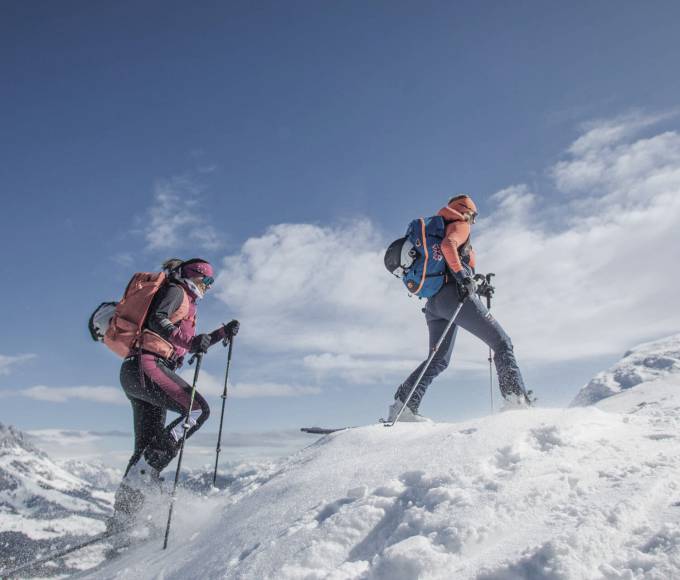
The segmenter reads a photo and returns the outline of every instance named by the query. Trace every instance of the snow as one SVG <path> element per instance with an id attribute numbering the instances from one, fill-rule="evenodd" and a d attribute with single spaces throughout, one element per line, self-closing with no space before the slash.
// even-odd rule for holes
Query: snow
<path id="1" fill-rule="evenodd" d="M 365 580 L 461 579 L 480 580 L 663 579 L 680 578 L 680 334 L 637 347 L 583 388 L 571 408 L 514 410 L 460 423 L 374 425 L 332 433 L 284 460 L 225 466 L 219 477 L 220 490 L 209 490 L 210 473 L 190 473 L 178 493 L 168 551 L 162 550 L 162 536 L 134 546 L 112 561 L 104 561 L 103 546 L 90 547 L 67 558 L 67 570 L 83 570 L 78 578 L 104 579 Z M 36 449 L 14 444 L 12 454 L 55 494 L 66 494 L 62 501 L 76 502 L 80 497 L 68 491 L 85 483 L 65 471 Z M 97 470 L 77 463 L 65 464 L 84 478 L 97 481 Z M 39 491 L 24 479 L 18 489 L 8 488 L 15 498 Z M 161 498 L 155 523 L 163 530 L 167 513 L 167 498 Z M 0 524 L 22 526 L 12 510 L 4 510 Z M 73 520 L 54 526 L 55 534 L 80 526 L 76 513 Z M 29 514 L 30 502 L 15 504 Z M 18 478 L 22 470 L 5 471 Z M 88 497 L 96 500 L 94 487 Z"/>
<path id="2" fill-rule="evenodd" d="M 72 541 L 103 531 L 105 518 L 112 509 L 113 494 L 94 487 L 55 462 L 31 443 L 23 433 L 0 423 L 0 567 L 10 567 L 20 562 L 31 560 L 53 547 L 62 547 Z"/>
<path id="3" fill-rule="evenodd" d="M 680 405 L 680 375 L 668 371 L 585 408 L 517 410 L 455 424 L 399 424 L 391 429 L 376 425 L 339 432 L 323 438 L 240 487 L 237 494 L 228 491 L 199 496 L 184 492 L 177 503 L 169 551 L 161 550 L 161 540 L 150 542 L 97 569 L 89 578 L 209 578 L 305 580 L 520 579 L 666 579 L 680 576 L 680 447 L 677 440 Z"/>
<path id="4" fill-rule="evenodd" d="M 591 381 L 580 390 L 571 405 L 576 406 L 589 405 L 642 383 L 669 376 L 676 375 L 680 372 L 680 333 L 662 339 L 642 344 L 627 352 L 622 359 L 609 369 L 596 375 Z"/>

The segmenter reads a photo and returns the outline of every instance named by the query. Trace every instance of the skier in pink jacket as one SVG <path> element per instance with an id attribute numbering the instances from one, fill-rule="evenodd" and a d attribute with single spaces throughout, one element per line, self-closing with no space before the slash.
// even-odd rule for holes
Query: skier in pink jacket
<path id="1" fill-rule="evenodd" d="M 182 424 L 189 410 L 191 386 L 175 372 L 182 364 L 186 353 L 204 353 L 211 346 L 225 339 L 229 340 L 239 332 L 239 322 L 234 320 L 208 334 L 195 334 L 197 303 L 214 283 L 214 270 L 209 262 L 197 258 L 182 262 L 178 260 L 165 262 L 164 267 L 169 273 L 168 281 L 158 290 L 150 306 L 138 348 L 123 360 L 120 375 L 121 385 L 132 406 L 135 442 L 134 449 L 115 499 L 113 526 L 127 525 L 143 505 L 146 493 L 151 489 L 161 487 L 160 472 L 170 463 L 177 453 L 184 430 Z M 205 423 L 210 413 L 208 402 L 197 391 L 189 416 L 190 427 L 185 436 L 190 437 Z M 179 416 L 166 426 L 167 411 L 176 412 Z"/>

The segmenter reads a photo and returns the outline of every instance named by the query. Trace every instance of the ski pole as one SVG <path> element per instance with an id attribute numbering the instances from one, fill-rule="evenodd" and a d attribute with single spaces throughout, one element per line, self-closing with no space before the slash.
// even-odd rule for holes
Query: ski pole
<path id="1" fill-rule="evenodd" d="M 222 401 L 222 405 L 220 422 L 217 442 L 216 451 L 216 457 L 213 478 L 213 487 L 216 487 L 216 481 L 219 457 L 221 450 L 221 439 L 223 426 L 223 422 L 227 397 L 228 385 L 228 379 L 230 367 L 234 337 L 232 336 L 229 341 L 228 352 L 223 394 L 221 395 Z M 226 343 L 226 338 L 224 342 Z"/>
<path id="2" fill-rule="evenodd" d="M 489 346 L 489 354 L 488 358 L 489 366 L 490 400 L 491 413 L 493 414 L 494 410 L 493 397 L 493 384 L 492 355 L 492 350 Z M 493 273 L 488 273 L 485 278 L 487 288 L 486 289 L 486 296 L 487 308 L 490 312 L 491 308 L 491 296 L 493 295 L 494 289 L 491 283 L 491 278 L 496 275 Z"/>
<path id="3" fill-rule="evenodd" d="M 204 353 L 198 353 L 191 359 L 196 358 L 196 363 L 190 400 L 183 426 L 184 430 L 179 453 L 177 466 L 172 493 L 170 503 L 167 524 L 165 534 L 163 549 L 167 549 L 174 504 L 176 499 L 176 491 L 178 483 L 187 433 L 190 428 L 190 418 L 196 391 L 196 387 L 202 360 Z"/>
<path id="4" fill-rule="evenodd" d="M 448 334 L 464 304 L 467 299 L 467 295 L 459 304 L 427 360 L 424 366 L 402 406 L 395 418 L 392 422 L 385 422 L 384 427 L 392 427 L 399 419 L 423 377 L 425 373 L 439 349 L 445 338 Z"/>

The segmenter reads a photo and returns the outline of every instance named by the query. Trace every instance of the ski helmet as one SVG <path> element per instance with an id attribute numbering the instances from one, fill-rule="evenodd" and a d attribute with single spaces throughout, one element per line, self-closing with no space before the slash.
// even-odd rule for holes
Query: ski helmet
<path id="1" fill-rule="evenodd" d="M 182 263 L 179 269 L 181 277 L 189 279 L 199 277 L 213 279 L 214 277 L 214 271 L 212 266 L 208 261 L 198 258 L 193 258 Z"/>
<path id="2" fill-rule="evenodd" d="M 395 240 L 388 248 L 384 257 L 384 263 L 387 270 L 391 273 L 400 278 L 404 276 L 405 272 L 411 267 L 415 259 L 416 254 L 413 248 L 413 243 L 406 237 Z"/>

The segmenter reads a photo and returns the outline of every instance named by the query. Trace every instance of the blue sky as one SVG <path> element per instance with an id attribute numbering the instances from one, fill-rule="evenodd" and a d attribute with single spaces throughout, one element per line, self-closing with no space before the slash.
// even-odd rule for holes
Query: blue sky
<path id="1" fill-rule="evenodd" d="M 635 343 L 679 330 L 672 287 L 680 173 L 678 3 L 412 2 L 9 2 L 5 3 L 0 28 L 0 175 L 4 332 L 0 338 L 1 420 L 23 428 L 130 429 L 129 409 L 118 393 L 118 359 L 87 337 L 86 318 L 100 301 L 118 298 L 133 270 L 153 270 L 169 255 L 207 257 L 222 273 L 216 289 L 201 305 L 200 325 L 207 330 L 237 315 L 244 324 L 232 365 L 235 398 L 229 401 L 228 424 L 232 430 L 285 429 L 307 424 L 361 424 L 383 416 L 397 384 L 425 351 L 425 332 L 418 306 L 381 267 L 380 254 L 414 216 L 433 214 L 452 193 L 469 192 L 481 208 L 477 242 L 480 270 L 498 273 L 497 316 L 512 336 L 527 379 L 546 405 L 566 404 L 583 383 Z M 422 411 L 442 421 L 489 411 L 485 347 L 463 338 L 454 364 L 429 392 Z M 206 384 L 214 406 L 226 355 L 215 348 L 206 359 Z"/>

